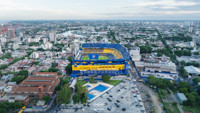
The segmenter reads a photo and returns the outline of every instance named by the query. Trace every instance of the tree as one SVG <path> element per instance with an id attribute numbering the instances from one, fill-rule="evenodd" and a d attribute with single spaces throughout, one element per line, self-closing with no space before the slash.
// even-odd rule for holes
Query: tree
<path id="1" fill-rule="evenodd" d="M 28 70 L 20 70 L 18 74 L 20 76 L 28 76 Z"/>
<path id="2" fill-rule="evenodd" d="M 6 109 L 2 108 L 0 108 L 0 113 L 6 113 Z"/>
<path id="3" fill-rule="evenodd" d="M 76 84 L 75 87 L 75 91 L 77 95 L 78 96 L 73 97 L 73 101 L 74 99 L 76 104 L 77 103 L 82 102 L 80 103 L 84 104 L 88 101 L 87 92 L 88 94 L 88 89 L 86 87 L 79 84 Z"/>
<path id="4" fill-rule="evenodd" d="M 188 106 L 192 106 L 196 105 L 196 101 L 195 97 L 191 94 L 190 93 L 186 93 L 187 101 L 184 101 L 183 104 Z"/>
<path id="5" fill-rule="evenodd" d="M 143 53 L 151 53 L 152 51 L 152 47 L 148 45 L 144 46 L 140 46 L 140 52 Z"/>
<path id="6" fill-rule="evenodd" d="M 200 78 L 194 78 L 193 80 L 193 84 L 195 85 L 199 84 L 197 83 L 200 82 Z"/>
<path id="7" fill-rule="evenodd" d="M 102 76 L 103 83 L 104 82 L 108 83 L 110 80 L 110 76 L 105 74 Z"/>
<path id="8" fill-rule="evenodd" d="M 36 65 L 40 65 L 38 64 L 41 62 L 35 61 L 33 62 L 32 63 L 32 64 Z"/>
<path id="9" fill-rule="evenodd" d="M 183 77 L 188 77 L 188 73 L 187 72 L 184 68 L 184 66 L 181 66 L 180 69 L 180 75 Z"/>
<path id="10" fill-rule="evenodd" d="M 187 88 L 180 88 L 179 91 L 181 93 L 185 93 L 183 94 L 187 93 L 188 93 L 188 92 Z"/>
<path id="11" fill-rule="evenodd" d="M 118 40 L 114 41 L 119 44 L 121 42 Z"/>
<path id="12" fill-rule="evenodd" d="M 66 72 L 70 74 L 72 73 L 72 64 L 71 63 L 69 64 L 65 67 Z"/>
<path id="13" fill-rule="evenodd" d="M 73 59 L 73 58 L 74 57 L 70 56 L 66 59 L 69 60 L 71 63 Z"/>
<path id="14" fill-rule="evenodd" d="M 54 67 L 51 67 L 47 70 L 50 72 L 55 72 L 60 71 L 58 69 Z"/>
<path id="15" fill-rule="evenodd" d="M 52 63 L 51 66 L 52 67 L 56 67 L 58 65 L 56 63 Z"/>
<path id="16" fill-rule="evenodd" d="M 74 95 L 73 96 L 73 100 L 74 104 L 79 103 L 81 99 L 80 97 L 81 96 L 76 94 Z"/>
<path id="17" fill-rule="evenodd" d="M 70 102 L 71 95 L 72 93 L 69 87 L 69 84 L 65 84 L 63 88 L 59 91 L 57 93 L 57 98 L 56 99 L 57 103 L 62 104 L 69 104 Z"/>
<path id="18" fill-rule="evenodd" d="M 95 83 L 95 79 L 92 75 L 89 79 L 89 82 L 93 83 L 94 81 Z"/>
<path id="19" fill-rule="evenodd" d="M 46 105 L 49 101 L 51 97 L 49 96 L 43 96 L 42 100 L 46 101 L 45 102 Z"/>
<path id="20" fill-rule="evenodd" d="M 46 51 L 42 48 L 38 48 L 37 51 Z"/>
<path id="21" fill-rule="evenodd" d="M 199 55 L 199 52 L 194 52 L 194 55 Z"/>
<path id="22" fill-rule="evenodd" d="M 23 81 L 26 77 L 22 76 L 14 76 L 11 81 L 12 82 L 16 82 L 18 84 Z"/>

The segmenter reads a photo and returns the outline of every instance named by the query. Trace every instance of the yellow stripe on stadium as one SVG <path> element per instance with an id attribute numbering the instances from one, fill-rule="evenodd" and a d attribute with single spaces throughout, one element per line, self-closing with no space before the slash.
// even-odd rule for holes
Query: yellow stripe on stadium
<path id="1" fill-rule="evenodd" d="M 117 59 L 122 58 L 123 58 L 122 54 L 117 50 L 115 49 L 103 48 L 105 49 L 93 48 L 83 48 L 82 53 L 104 53 L 113 54 Z"/>
<path id="2" fill-rule="evenodd" d="M 125 69 L 125 65 L 123 64 L 119 65 L 77 65 L 76 68 L 73 64 L 72 66 L 72 70 L 74 71 L 89 70 L 124 70 Z"/>

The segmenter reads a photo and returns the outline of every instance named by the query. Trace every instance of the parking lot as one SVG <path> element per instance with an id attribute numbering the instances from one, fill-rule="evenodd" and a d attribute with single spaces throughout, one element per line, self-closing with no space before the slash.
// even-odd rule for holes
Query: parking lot
<path id="1" fill-rule="evenodd" d="M 144 113 L 145 111 L 143 103 L 139 92 L 135 84 L 128 80 L 124 80 L 124 81 L 109 91 L 107 92 L 99 98 L 93 102 L 86 108 L 84 109 L 87 110 L 87 109 L 90 111 L 92 109 L 97 112 L 108 112 L 117 113 L 121 112 L 130 113 Z"/>
<path id="2" fill-rule="evenodd" d="M 120 84 L 108 91 L 97 99 L 95 100 L 86 107 L 83 109 L 77 111 L 75 112 L 88 113 L 96 112 L 101 113 L 122 113 L 120 112 L 127 113 L 144 113 L 146 112 L 141 98 L 140 93 L 137 88 L 135 84 L 129 80 L 125 80 L 120 83 Z M 68 111 L 69 113 L 69 110 L 63 110 L 61 111 L 63 112 Z M 72 112 L 74 112 L 74 110 L 70 110 Z"/>

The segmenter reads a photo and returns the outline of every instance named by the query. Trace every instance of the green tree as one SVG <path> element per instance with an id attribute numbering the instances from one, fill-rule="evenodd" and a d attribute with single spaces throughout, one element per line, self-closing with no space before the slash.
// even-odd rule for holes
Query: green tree
<path id="1" fill-rule="evenodd" d="M 69 104 L 70 102 L 71 95 L 72 93 L 70 87 L 69 89 L 69 84 L 65 84 L 63 88 L 59 91 L 57 93 L 57 98 L 56 99 L 57 103 L 62 104 Z"/>
<path id="2" fill-rule="evenodd" d="M 184 101 L 183 104 L 188 106 L 192 106 L 196 105 L 196 101 L 195 97 L 191 94 L 190 93 L 186 93 L 187 101 Z"/>
<path id="3" fill-rule="evenodd" d="M 152 51 L 152 47 L 148 45 L 144 45 L 146 46 L 140 46 L 140 52 L 143 53 L 151 53 Z"/>
<path id="4" fill-rule="evenodd" d="M 20 76 L 28 76 L 28 70 L 20 70 L 18 74 Z"/>
<path id="5" fill-rule="evenodd" d="M 11 82 L 16 82 L 18 84 L 24 80 L 26 78 L 23 76 L 14 76 L 11 80 Z"/>
<path id="6" fill-rule="evenodd" d="M 58 69 L 54 67 L 51 67 L 47 70 L 50 72 L 55 72 L 60 71 Z"/>
<path id="7" fill-rule="evenodd" d="M 6 109 L 2 108 L 0 108 L 0 113 L 6 113 L 7 112 Z"/>
<path id="8" fill-rule="evenodd" d="M 79 103 L 81 99 L 80 97 L 81 96 L 76 94 L 74 95 L 73 96 L 73 100 L 74 104 L 75 104 Z"/>
<path id="9" fill-rule="evenodd" d="M 33 62 L 32 63 L 32 64 L 36 65 L 40 65 L 38 64 L 41 62 L 35 61 Z"/>
<path id="10" fill-rule="evenodd" d="M 70 74 L 72 73 L 72 64 L 71 63 L 69 64 L 65 67 L 66 72 Z"/>
<path id="11" fill-rule="evenodd" d="M 121 42 L 118 40 L 114 41 L 119 44 Z"/>
<path id="12" fill-rule="evenodd" d="M 44 96 L 43 95 L 42 100 L 46 101 L 45 102 L 46 105 L 49 101 L 51 97 L 49 96 Z"/>
<path id="13" fill-rule="evenodd" d="M 105 74 L 102 76 L 103 83 L 104 82 L 108 83 L 110 80 L 110 76 Z"/>
<path id="14" fill-rule="evenodd" d="M 94 83 L 95 81 L 95 79 L 92 75 L 89 79 L 89 82 Z"/>
<path id="15" fill-rule="evenodd" d="M 73 58 L 74 57 L 70 56 L 66 59 L 69 60 L 71 63 L 73 59 Z"/>
<path id="16" fill-rule="evenodd" d="M 188 93 L 188 92 L 187 88 L 180 88 L 179 91 L 181 93 L 185 93 L 183 94 L 187 93 Z"/>
<path id="17" fill-rule="evenodd" d="M 52 63 L 51 66 L 52 67 L 56 67 L 58 65 L 56 63 Z"/>
<path id="18" fill-rule="evenodd" d="M 199 55 L 199 52 L 194 52 L 194 55 Z"/>
<path id="19" fill-rule="evenodd" d="M 79 84 L 76 84 L 75 87 L 75 91 L 77 95 L 74 97 L 73 96 L 73 100 L 75 100 L 74 104 L 75 103 L 77 103 L 81 102 L 82 104 L 86 104 L 87 100 L 88 102 L 87 92 L 88 94 L 88 89 L 86 87 Z"/>
<path id="20" fill-rule="evenodd" d="M 187 72 L 184 68 L 184 66 L 181 66 L 180 69 L 180 76 L 184 77 L 188 77 L 188 73 Z"/>

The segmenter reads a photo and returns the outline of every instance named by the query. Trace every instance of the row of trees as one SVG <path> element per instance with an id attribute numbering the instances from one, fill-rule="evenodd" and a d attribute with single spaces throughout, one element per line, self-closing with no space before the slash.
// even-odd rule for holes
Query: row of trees
<path id="1" fill-rule="evenodd" d="M 20 102 L 14 102 L 10 103 L 7 101 L 3 102 L 0 102 L 0 113 L 5 113 L 9 111 L 10 110 L 15 110 L 15 109 L 23 107 L 23 104 Z M 15 112 L 17 111 L 13 111 L 11 112 Z"/>
<path id="2" fill-rule="evenodd" d="M 75 93 L 77 94 L 73 95 L 73 100 L 74 104 L 79 103 L 86 104 L 88 100 L 87 94 L 88 92 L 88 90 L 86 86 L 83 86 L 79 84 L 76 84 L 75 87 Z"/>
<path id="3" fill-rule="evenodd" d="M 152 51 L 152 47 L 149 45 L 143 45 L 145 46 L 140 46 L 140 52 L 143 53 L 151 53 Z"/>
<path id="4" fill-rule="evenodd" d="M 197 67 L 199 67 L 200 65 L 200 63 L 196 62 L 188 62 L 186 63 L 185 61 L 181 61 L 180 64 L 184 66 L 192 66 L 190 65 Z"/>
<path id="5" fill-rule="evenodd" d="M 191 56 L 192 54 L 190 50 L 175 50 L 174 52 L 177 56 L 181 57 L 179 56 Z"/>
<path id="6" fill-rule="evenodd" d="M 23 81 L 27 76 L 28 78 L 28 70 L 20 70 L 19 72 L 14 74 L 14 76 L 11 81 L 14 82 L 16 82 L 18 84 Z"/>
<path id="7" fill-rule="evenodd" d="M 68 83 L 66 84 L 62 87 L 60 91 L 57 91 L 57 98 L 56 99 L 57 103 L 62 104 L 69 104 L 70 102 L 71 97 L 72 93 L 71 89 L 70 88 Z"/>
<path id="8" fill-rule="evenodd" d="M 184 34 L 180 33 L 176 36 L 168 37 L 164 38 L 167 40 L 178 41 L 182 41 L 187 42 L 188 41 L 192 41 L 192 37 L 188 36 L 184 36 Z"/>
<path id="9" fill-rule="evenodd" d="M 153 76 L 149 76 L 148 79 L 149 85 L 156 86 L 158 88 L 165 89 L 170 88 L 172 91 L 174 89 L 174 85 L 169 81 L 161 78 L 157 78 Z"/>

